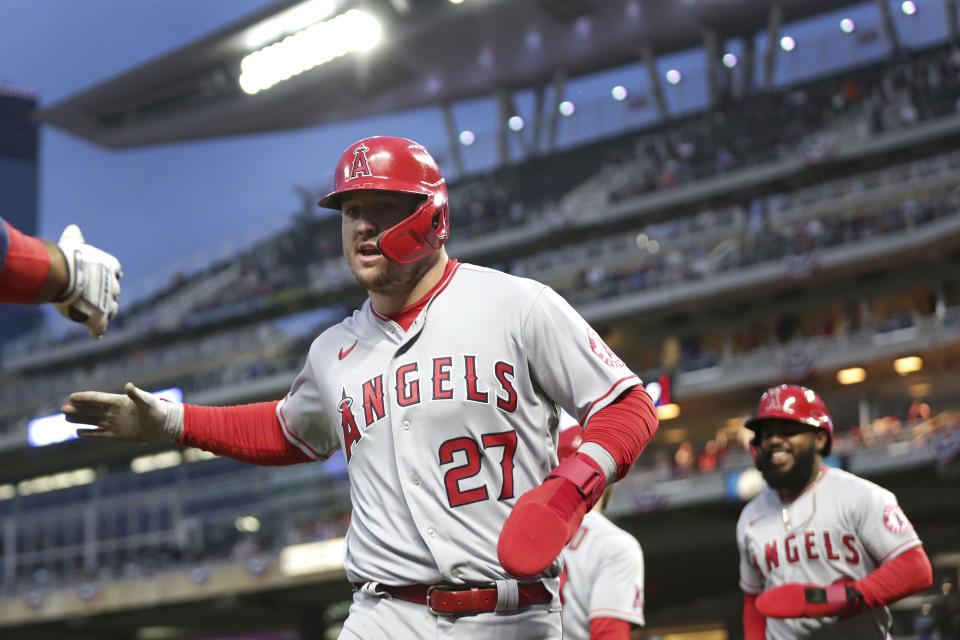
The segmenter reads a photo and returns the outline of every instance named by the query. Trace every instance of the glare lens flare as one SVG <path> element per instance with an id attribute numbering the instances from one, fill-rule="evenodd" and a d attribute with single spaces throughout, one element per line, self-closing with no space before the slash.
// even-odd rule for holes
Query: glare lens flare
<path id="1" fill-rule="evenodd" d="M 353 9 L 330 20 L 315 24 L 276 43 L 248 55 L 241 61 L 240 87 L 248 94 L 255 94 L 303 72 L 350 52 L 370 50 L 382 39 L 382 28 L 378 20 L 368 13 L 357 9 Z"/>

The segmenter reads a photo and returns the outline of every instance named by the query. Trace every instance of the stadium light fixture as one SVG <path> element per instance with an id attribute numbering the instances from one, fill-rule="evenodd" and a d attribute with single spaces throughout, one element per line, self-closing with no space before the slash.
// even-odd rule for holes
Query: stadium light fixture
<path id="1" fill-rule="evenodd" d="M 845 18 L 840 21 L 840 28 L 844 33 L 849 34 L 854 32 L 856 27 L 855 23 L 851 18 Z"/>
<path id="2" fill-rule="evenodd" d="M 908 356 L 906 357 L 898 358 L 893 362 L 894 369 L 898 375 L 903 376 L 922 370 L 923 366 L 923 361 L 921 357 L 917 356 Z"/>
<path id="3" fill-rule="evenodd" d="M 611 93 L 614 100 L 619 101 L 623 101 L 628 95 L 628 91 L 623 85 L 617 85 L 612 88 Z"/>
<path id="4" fill-rule="evenodd" d="M 917 13 L 917 6 L 914 0 L 905 0 L 901 5 L 902 12 L 906 15 L 911 16 Z"/>
<path id="5" fill-rule="evenodd" d="M 679 428 L 674 428 L 663 431 L 664 440 L 668 444 L 678 444 L 687 439 L 687 433 L 685 429 Z"/>
<path id="6" fill-rule="evenodd" d="M 94 469 L 89 467 L 26 479 L 17 484 L 17 492 L 21 495 L 28 495 L 53 491 L 90 484 L 96 479 L 96 473 Z"/>
<path id="7" fill-rule="evenodd" d="M 188 463 L 214 459 L 220 457 L 210 452 L 195 448 L 187 448 L 183 453 L 183 460 Z"/>
<path id="8" fill-rule="evenodd" d="M 917 383 L 909 385 L 908 389 L 908 393 L 911 398 L 926 398 L 930 396 L 932 389 L 932 385 L 927 382 L 922 383 Z"/>
<path id="9" fill-rule="evenodd" d="M 580 17 L 575 23 L 574 28 L 577 35 L 583 38 L 587 37 L 591 34 L 592 28 L 591 20 L 585 17 Z"/>
<path id="10" fill-rule="evenodd" d="M 783 51 L 788 52 L 792 52 L 796 47 L 796 40 L 791 36 L 783 36 L 780 40 L 780 46 Z"/>
<path id="11" fill-rule="evenodd" d="M 517 132 L 521 131 L 524 127 L 525 123 L 522 117 L 518 115 L 512 115 L 508 120 L 508 127 L 513 131 Z"/>
<path id="12" fill-rule="evenodd" d="M 672 85 L 677 85 L 682 79 L 682 75 L 680 71 L 676 69 L 671 69 L 666 72 L 665 77 L 668 83 Z"/>
<path id="13" fill-rule="evenodd" d="M 464 0 L 448 0 L 453 4 L 459 4 L 463 3 Z"/>
<path id="14" fill-rule="evenodd" d="M 183 457 L 179 451 L 172 450 L 155 454 L 151 454 L 137 457 L 132 460 L 130 464 L 131 470 L 136 473 L 144 473 L 156 470 L 178 466 L 183 461 Z"/>
<path id="15" fill-rule="evenodd" d="M 738 58 L 735 54 L 731 52 L 726 52 L 722 57 L 722 62 L 724 66 L 731 69 L 735 67 L 738 63 Z"/>
<path id="16" fill-rule="evenodd" d="M 294 576 L 303 575 L 342 568 L 345 555 L 344 538 L 339 537 L 327 540 L 290 545 L 281 550 L 279 563 L 281 575 Z"/>
<path id="17" fill-rule="evenodd" d="M 668 404 L 664 404 L 657 407 L 658 418 L 662 421 L 678 418 L 680 414 L 680 408 L 678 404 L 674 403 L 670 403 Z"/>
<path id="18" fill-rule="evenodd" d="M 473 144 L 476 140 L 476 136 L 473 131 L 467 130 L 463 130 L 459 135 L 459 139 L 460 143 L 464 146 L 469 146 Z"/>
<path id="19" fill-rule="evenodd" d="M 246 533 L 254 533 L 260 529 L 261 525 L 260 521 L 256 517 L 247 515 L 239 517 L 235 520 L 235 527 L 238 531 Z"/>
<path id="20" fill-rule="evenodd" d="M 561 115 L 566 117 L 571 116 L 575 113 L 576 109 L 574 103 L 566 100 L 561 102 L 558 106 L 558 110 Z"/>
<path id="21" fill-rule="evenodd" d="M 866 377 L 866 373 L 864 369 L 860 367 L 853 367 L 845 369 L 839 370 L 836 375 L 837 380 L 841 385 L 846 385 L 856 384 L 864 381 Z"/>
<path id="22" fill-rule="evenodd" d="M 531 30 L 526 34 L 525 41 L 528 49 L 535 51 L 540 49 L 542 45 L 542 37 L 539 31 Z"/>
<path id="23" fill-rule="evenodd" d="M 239 84 L 242 90 L 252 95 L 269 88 L 283 81 L 351 52 L 367 51 L 380 42 L 383 34 L 380 22 L 372 14 L 356 9 L 352 9 L 329 20 L 320 22 L 242 58 Z"/>
<path id="24" fill-rule="evenodd" d="M 332 0 L 306 0 L 266 19 L 249 28 L 245 37 L 246 44 L 251 49 L 255 49 L 330 17 L 336 9 L 336 3 Z"/>

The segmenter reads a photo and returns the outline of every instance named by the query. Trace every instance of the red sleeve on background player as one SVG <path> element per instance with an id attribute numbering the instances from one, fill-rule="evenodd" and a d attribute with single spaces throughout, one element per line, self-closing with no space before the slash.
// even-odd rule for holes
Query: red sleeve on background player
<path id="1" fill-rule="evenodd" d="M 184 431 L 177 443 L 198 448 L 245 462 L 265 466 L 281 466 L 313 461 L 308 456 L 286 439 L 276 414 L 277 401 L 222 407 L 210 407 L 184 404 Z"/>
<path id="2" fill-rule="evenodd" d="M 40 239 L 21 233 L 4 220 L 9 238 L 9 247 L 0 272 L 0 302 L 29 304 L 33 302 L 45 283 L 50 269 L 50 261 L 46 246 Z"/>
<path id="3" fill-rule="evenodd" d="M 744 593 L 743 628 L 744 626 L 744 640 L 765 640 L 766 636 L 766 618 L 757 611 L 755 603 L 757 595 L 753 594 Z"/>
<path id="4" fill-rule="evenodd" d="M 864 606 L 871 608 L 889 605 L 907 596 L 930 587 L 933 583 L 932 568 L 928 558 L 923 549 L 918 546 L 903 553 L 880 566 L 866 577 L 851 584 L 864 597 Z"/>
<path id="5" fill-rule="evenodd" d="M 606 617 L 590 618 L 590 640 L 629 640 L 630 634 L 630 623 L 624 620 Z"/>
<path id="6" fill-rule="evenodd" d="M 653 438 L 658 426 L 657 412 L 652 400 L 642 385 L 635 385 L 618 397 L 614 402 L 600 410 L 590 418 L 585 430 L 583 442 L 592 442 L 601 446 L 614 458 L 617 466 L 617 480 L 621 479 L 630 469 L 643 450 Z"/>

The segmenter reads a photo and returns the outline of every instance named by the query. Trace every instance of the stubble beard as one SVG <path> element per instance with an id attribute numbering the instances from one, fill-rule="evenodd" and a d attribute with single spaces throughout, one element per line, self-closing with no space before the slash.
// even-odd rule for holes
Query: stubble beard
<path id="1" fill-rule="evenodd" d="M 794 462 L 790 469 L 783 471 L 774 470 L 769 464 L 769 454 L 765 454 L 762 458 L 761 472 L 768 486 L 777 490 L 798 491 L 803 489 L 812 477 L 816 453 L 812 447 L 800 452 L 793 451 Z"/>
<path id="2" fill-rule="evenodd" d="M 357 283 L 369 292 L 390 295 L 403 294 L 412 290 L 422 278 L 432 265 L 433 261 L 428 259 L 421 259 L 414 263 L 405 265 L 394 263 L 384 256 L 385 266 L 382 268 L 362 273 L 355 268 L 349 256 L 345 256 L 346 261 Z"/>

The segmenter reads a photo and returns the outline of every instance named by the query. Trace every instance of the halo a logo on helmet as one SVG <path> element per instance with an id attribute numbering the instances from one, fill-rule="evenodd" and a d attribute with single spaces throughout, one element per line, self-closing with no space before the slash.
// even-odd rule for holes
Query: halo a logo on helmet
<path id="1" fill-rule="evenodd" d="M 372 173 L 369 167 L 367 155 L 369 149 L 366 145 L 362 144 L 354 149 L 354 158 L 349 179 L 355 179 L 359 177 L 371 177 Z"/>

